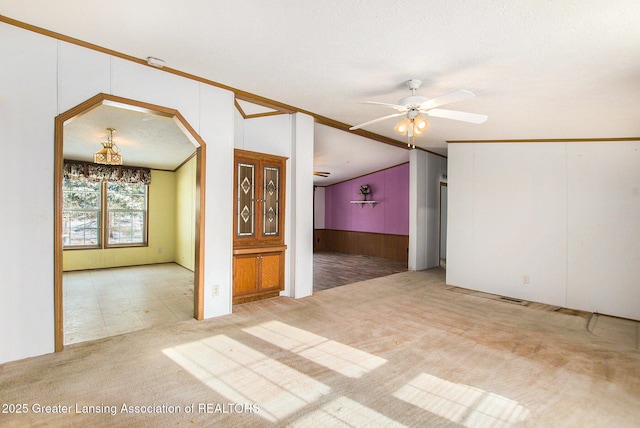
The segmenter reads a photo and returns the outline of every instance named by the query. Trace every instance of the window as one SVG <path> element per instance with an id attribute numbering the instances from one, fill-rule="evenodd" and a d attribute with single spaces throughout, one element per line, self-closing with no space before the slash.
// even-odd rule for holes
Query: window
<path id="1" fill-rule="evenodd" d="M 147 186 L 143 184 L 137 184 L 108 182 L 107 187 L 108 233 L 107 245 L 110 246 L 140 244 L 146 244 L 146 222 L 147 200 Z"/>
<path id="2" fill-rule="evenodd" d="M 67 249 L 72 248 L 99 248 L 129 246 L 143 246 L 147 244 L 147 228 L 148 186 L 144 184 L 139 184 L 112 182 L 95 182 L 87 180 L 64 178 L 63 183 L 63 247 Z"/>
<path id="3" fill-rule="evenodd" d="M 100 243 L 101 195 L 101 183 L 89 181 L 68 179 L 63 179 L 63 247 L 98 247 Z"/>

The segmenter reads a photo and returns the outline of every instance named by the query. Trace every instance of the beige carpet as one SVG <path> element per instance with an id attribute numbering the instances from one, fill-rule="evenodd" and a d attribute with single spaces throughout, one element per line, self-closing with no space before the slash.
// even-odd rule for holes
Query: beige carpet
<path id="1" fill-rule="evenodd" d="M 406 272 L 322 291 L 302 300 L 279 298 L 234 307 L 234 315 L 200 322 L 193 320 L 67 347 L 64 352 L 0 365 L 0 426 L 214 426 L 290 426 L 313 427 L 344 426 L 435 426 L 640 427 L 640 354 L 638 350 L 638 322 L 599 316 L 588 318 L 535 305 L 523 306 L 445 286 L 442 269 L 417 272 Z"/>

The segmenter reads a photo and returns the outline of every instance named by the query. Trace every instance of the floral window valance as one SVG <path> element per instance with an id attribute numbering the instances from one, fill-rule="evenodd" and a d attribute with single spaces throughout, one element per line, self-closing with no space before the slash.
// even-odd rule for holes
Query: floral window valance
<path id="1" fill-rule="evenodd" d="M 93 181 L 104 181 L 126 183 L 133 183 L 150 185 L 151 181 L 151 170 L 147 168 L 129 167 L 125 166 L 105 165 L 76 161 L 69 161 L 65 160 L 63 166 L 63 177 L 69 179 L 69 178 L 82 179 Z"/>

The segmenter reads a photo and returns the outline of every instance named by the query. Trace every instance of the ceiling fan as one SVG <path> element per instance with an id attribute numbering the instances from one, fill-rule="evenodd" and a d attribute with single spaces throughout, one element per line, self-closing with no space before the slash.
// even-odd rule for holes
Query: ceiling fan
<path id="1" fill-rule="evenodd" d="M 315 176 L 317 176 L 325 178 L 329 176 L 330 174 L 330 172 L 314 171 L 313 174 Z"/>
<path id="2" fill-rule="evenodd" d="M 422 82 L 416 79 L 407 80 L 407 85 L 411 91 L 411 96 L 400 99 L 397 104 L 386 103 L 373 101 L 365 101 L 362 103 L 381 105 L 395 109 L 397 113 L 390 114 L 349 128 L 351 130 L 359 129 L 372 124 L 392 118 L 402 116 L 406 116 L 394 128 L 395 131 L 403 135 L 409 135 L 409 146 L 413 145 L 413 138 L 422 134 L 428 128 L 429 124 L 420 114 L 425 114 L 429 116 L 445 118 L 479 124 L 487 120 L 486 115 L 451 110 L 441 109 L 437 107 L 447 104 L 471 98 L 475 96 L 472 92 L 465 90 L 460 90 L 431 99 L 423 96 L 416 95 L 416 90 L 421 86 Z"/>

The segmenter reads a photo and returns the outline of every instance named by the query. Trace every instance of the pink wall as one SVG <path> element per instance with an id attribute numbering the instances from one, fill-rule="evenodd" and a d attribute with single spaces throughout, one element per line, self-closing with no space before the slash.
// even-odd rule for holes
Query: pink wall
<path id="1" fill-rule="evenodd" d="M 405 235 L 409 235 L 409 164 L 406 163 L 398 166 L 334 185 L 326 187 L 325 194 L 325 228 L 330 229 Z M 372 190 L 367 199 L 380 201 L 372 207 L 367 205 L 350 204 L 351 200 L 363 200 L 363 196 L 358 193 L 360 186 L 369 184 Z"/>

